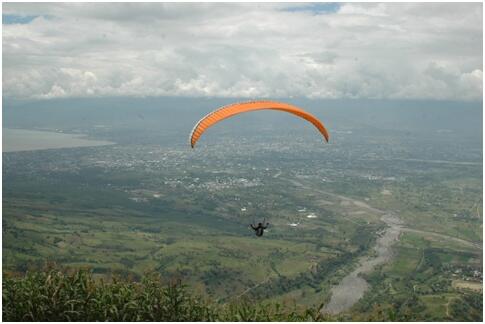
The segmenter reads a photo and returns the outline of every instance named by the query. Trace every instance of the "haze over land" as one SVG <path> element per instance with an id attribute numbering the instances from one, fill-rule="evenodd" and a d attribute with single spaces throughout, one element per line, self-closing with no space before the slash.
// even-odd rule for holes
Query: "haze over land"
<path id="1" fill-rule="evenodd" d="M 241 295 L 264 300 L 294 300 L 301 306 L 331 301 L 332 289 L 364 259 L 373 260 L 374 245 L 390 224 L 382 215 L 393 214 L 402 222 L 399 239 L 392 247 L 392 257 L 365 275 L 362 297 L 341 310 L 363 315 L 374 313 L 376 305 L 403 305 L 402 311 L 419 309 L 424 319 L 475 318 L 480 313 L 471 291 L 462 290 L 462 282 L 481 287 L 482 161 L 482 112 L 480 104 L 448 102 L 351 100 L 286 100 L 304 107 L 321 119 L 332 130 L 330 143 L 325 145 L 316 131 L 305 122 L 282 113 L 270 112 L 242 115 L 215 126 L 202 137 L 195 151 L 190 148 L 187 137 L 194 123 L 212 108 L 240 99 L 162 98 L 140 99 L 113 98 L 44 101 L 18 104 L 4 103 L 4 125 L 12 128 L 37 129 L 86 134 L 89 138 L 117 143 L 115 145 L 26 152 L 4 153 L 3 270 L 20 271 L 40 266 L 47 260 L 70 266 L 90 265 L 97 274 L 119 273 L 137 278 L 149 271 L 182 278 L 196 291 L 226 301 Z M 265 217 L 272 223 L 270 230 L 262 239 L 256 239 L 247 227 L 250 222 Z M 472 307 L 471 317 L 463 317 L 459 307 Z M 389 284 L 396 291 L 391 299 L 386 295 Z"/>
<path id="2" fill-rule="evenodd" d="M 89 267 L 96 278 L 120 276 L 135 282 L 154 272 L 167 279 L 181 279 L 192 293 L 221 304 L 233 302 L 282 302 L 288 309 L 324 305 L 320 311 L 344 320 L 482 321 L 483 132 L 482 85 L 482 4 L 93 4 L 46 4 L 8 3 L 3 5 L 3 163 L 2 230 L 3 274 L 8 277 L 43 268 L 46 262 L 72 268 Z M 283 112 L 264 111 L 236 116 L 210 128 L 192 150 L 187 139 L 193 126 L 205 114 L 227 103 L 268 98 L 296 105 L 319 117 L 331 133 L 328 145 L 308 122 Z M 272 224 L 263 237 L 257 238 L 247 224 L 264 219 Z"/>

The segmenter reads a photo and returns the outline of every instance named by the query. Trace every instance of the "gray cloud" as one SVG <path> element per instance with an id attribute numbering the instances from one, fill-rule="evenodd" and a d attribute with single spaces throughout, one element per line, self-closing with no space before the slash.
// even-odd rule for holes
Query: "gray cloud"
<path id="1" fill-rule="evenodd" d="M 290 4 L 219 4 L 147 3 L 143 4 L 115 3 L 4 3 L 3 15 L 39 16 L 29 23 L 3 25 L 3 94 L 8 98 L 42 98 L 100 96 L 158 96 L 169 95 L 202 96 L 282 97 L 295 96 L 334 98 L 417 98 L 467 100 L 479 100 L 482 96 L 482 37 L 482 4 L 478 3 L 418 3 L 342 4 L 337 12 L 321 12 L 283 10 Z"/>

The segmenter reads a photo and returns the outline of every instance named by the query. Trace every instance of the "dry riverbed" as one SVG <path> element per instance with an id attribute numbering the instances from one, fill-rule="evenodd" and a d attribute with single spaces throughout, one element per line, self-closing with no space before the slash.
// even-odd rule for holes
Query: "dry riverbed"
<path id="1" fill-rule="evenodd" d="M 337 314 L 350 308 L 361 298 L 369 287 L 368 284 L 360 275 L 365 273 L 369 273 L 378 265 L 388 262 L 392 257 L 392 245 L 397 241 L 402 230 L 400 219 L 396 215 L 390 214 L 384 214 L 381 218 L 388 226 L 377 240 L 374 248 L 375 252 L 375 256 L 366 256 L 359 259 L 357 268 L 345 277 L 342 280 L 338 285 L 333 287 L 331 291 L 332 295 L 329 303 L 325 305 L 323 312 L 333 314 Z"/>
<path id="2" fill-rule="evenodd" d="M 372 272 L 376 266 L 389 262 L 393 256 L 393 246 L 399 239 L 401 232 L 413 232 L 433 236 L 442 239 L 462 244 L 465 246 L 482 249 L 482 244 L 461 239 L 444 234 L 405 227 L 403 222 L 395 213 L 385 211 L 372 207 L 365 202 L 337 194 L 309 187 L 294 179 L 286 179 L 295 186 L 311 190 L 340 200 L 341 205 L 358 207 L 359 211 L 369 214 L 377 215 L 381 215 L 380 220 L 388 226 L 382 232 L 377 233 L 378 237 L 374 248 L 375 254 L 371 256 L 365 256 L 358 259 L 357 264 L 357 268 L 342 279 L 338 285 L 332 287 L 330 301 L 322 308 L 322 313 L 337 314 L 349 309 L 360 299 L 369 288 L 368 284 L 360 275 Z M 357 211 L 352 211 L 354 216 Z"/>

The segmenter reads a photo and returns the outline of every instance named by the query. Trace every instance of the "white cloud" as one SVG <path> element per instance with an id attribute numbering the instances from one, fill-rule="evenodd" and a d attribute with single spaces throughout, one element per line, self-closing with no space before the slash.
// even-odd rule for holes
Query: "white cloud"
<path id="1" fill-rule="evenodd" d="M 70 3 L 60 4 L 4 3 L 3 15 L 39 15 L 28 24 L 3 25 L 3 92 L 5 97 L 22 98 L 43 98 L 91 96 L 154 96 L 165 95 L 210 96 L 279 97 L 299 96 L 331 98 L 418 98 L 468 100 L 482 99 L 483 68 L 482 63 L 482 4 L 478 3 L 419 3 L 407 4 L 391 3 L 369 4 L 360 3 L 342 4 L 337 12 L 318 14 L 314 12 L 285 10 L 290 4 L 262 4 L 102 3 Z"/>

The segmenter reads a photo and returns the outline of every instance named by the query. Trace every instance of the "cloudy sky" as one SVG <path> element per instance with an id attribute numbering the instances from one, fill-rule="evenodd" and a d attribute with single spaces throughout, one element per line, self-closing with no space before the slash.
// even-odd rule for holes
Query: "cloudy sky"
<path id="1" fill-rule="evenodd" d="M 55 3 L 51 4 L 3 3 L 3 94 L 5 98 L 28 99 L 45 99 L 65 97 L 140 96 L 194 96 L 239 97 L 386 98 L 465 100 L 480 100 L 482 96 L 482 53 L 482 3 L 415 3 L 411 4 L 385 3 L 379 4 L 351 3 L 308 4 L 300 3 L 246 4 L 120 3 Z"/>

